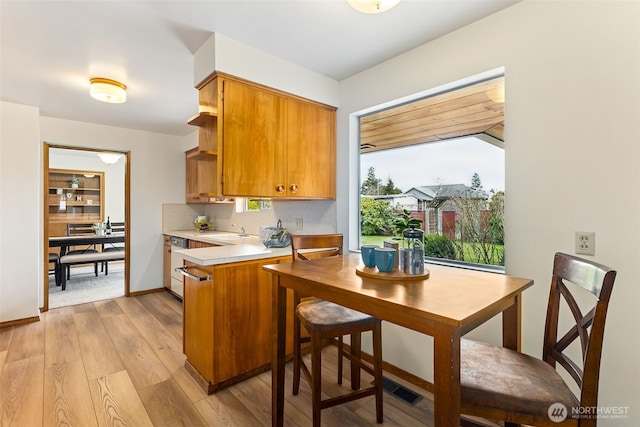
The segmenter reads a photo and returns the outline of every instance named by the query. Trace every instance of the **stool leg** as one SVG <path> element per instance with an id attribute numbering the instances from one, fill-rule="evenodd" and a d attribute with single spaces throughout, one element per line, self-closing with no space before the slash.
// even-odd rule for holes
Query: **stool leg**
<path id="1" fill-rule="evenodd" d="M 300 382 L 300 362 L 301 354 L 300 331 L 300 321 L 294 313 L 293 338 L 293 378 L 293 382 L 292 395 L 298 395 Z"/>
<path id="2" fill-rule="evenodd" d="M 341 337 L 338 337 L 338 384 L 340 385 L 342 384 L 343 372 L 343 357 L 344 347 L 343 336 L 339 336 Z"/>
<path id="3" fill-rule="evenodd" d="M 319 334 L 313 333 L 311 335 L 312 357 L 312 371 L 311 376 L 312 382 L 311 386 L 312 390 L 312 411 L 313 427 L 321 427 L 321 401 L 322 397 L 321 392 L 321 357 L 322 343 Z"/>
<path id="4" fill-rule="evenodd" d="M 360 362 L 361 358 L 361 333 L 355 333 L 351 335 L 351 356 L 352 354 L 351 363 L 351 386 L 352 390 L 360 390 L 361 374 Z"/>
<path id="5" fill-rule="evenodd" d="M 382 348 L 381 327 L 381 323 L 378 322 L 374 327 L 372 331 L 373 337 L 374 377 L 376 385 L 376 392 L 375 396 L 376 406 L 376 415 L 377 423 L 383 423 L 383 397 L 382 374 Z"/>

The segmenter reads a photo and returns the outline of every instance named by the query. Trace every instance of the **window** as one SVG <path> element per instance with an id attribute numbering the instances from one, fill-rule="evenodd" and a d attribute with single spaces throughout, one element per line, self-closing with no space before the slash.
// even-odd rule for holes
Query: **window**
<path id="1" fill-rule="evenodd" d="M 504 125 L 504 98 L 495 96 L 503 92 L 504 79 L 500 77 L 442 93 L 360 117 L 360 244 L 382 244 L 385 240 L 399 239 L 410 220 L 418 220 L 425 233 L 425 255 L 435 260 L 457 263 L 473 264 L 478 267 L 502 269 L 504 262 Z"/>

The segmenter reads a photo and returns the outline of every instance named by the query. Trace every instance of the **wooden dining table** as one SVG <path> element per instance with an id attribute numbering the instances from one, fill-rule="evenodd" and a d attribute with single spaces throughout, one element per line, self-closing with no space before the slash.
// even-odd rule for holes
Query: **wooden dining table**
<path id="1" fill-rule="evenodd" d="M 439 265 L 427 264 L 428 277 L 415 280 L 374 278 L 360 275 L 355 270 L 363 267 L 359 253 L 345 255 L 316 259 L 307 261 L 269 265 L 262 267 L 273 274 L 272 290 L 273 300 L 272 329 L 273 338 L 272 379 L 272 426 L 284 426 L 284 396 L 287 289 L 291 289 L 336 303 L 368 314 L 378 318 L 433 337 L 434 353 L 434 426 L 460 426 L 460 337 L 498 314 L 502 314 L 503 346 L 520 351 L 521 293 L 533 284 L 533 280 L 496 273 Z"/>
<path id="2" fill-rule="evenodd" d="M 101 236 L 95 235 L 83 235 L 57 236 L 49 237 L 49 247 L 60 247 L 60 257 L 64 256 L 68 250 L 69 247 L 76 246 L 84 246 L 101 245 L 115 243 L 125 243 L 125 233 L 112 233 L 114 234 Z"/>

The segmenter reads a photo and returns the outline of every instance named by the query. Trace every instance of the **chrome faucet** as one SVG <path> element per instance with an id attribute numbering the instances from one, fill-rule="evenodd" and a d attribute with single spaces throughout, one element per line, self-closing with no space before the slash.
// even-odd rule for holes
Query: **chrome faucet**
<path id="1" fill-rule="evenodd" d="M 241 226 L 239 236 L 243 237 L 247 235 L 246 232 L 245 227 L 243 226 Z M 233 227 L 237 226 L 237 224 L 233 223 L 235 224 L 232 224 Z"/>

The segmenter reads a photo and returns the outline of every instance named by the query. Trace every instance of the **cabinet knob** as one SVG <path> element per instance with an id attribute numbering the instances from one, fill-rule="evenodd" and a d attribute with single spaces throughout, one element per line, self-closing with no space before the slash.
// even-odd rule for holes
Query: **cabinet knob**
<path id="1" fill-rule="evenodd" d="M 276 192 L 280 193 L 284 193 L 285 189 L 285 186 L 281 184 L 277 185 L 276 184 L 275 190 L 276 188 Z"/>
<path id="2" fill-rule="evenodd" d="M 297 193 L 298 189 L 299 189 L 298 185 L 294 184 L 292 184 L 291 183 L 290 188 L 291 193 Z"/>

